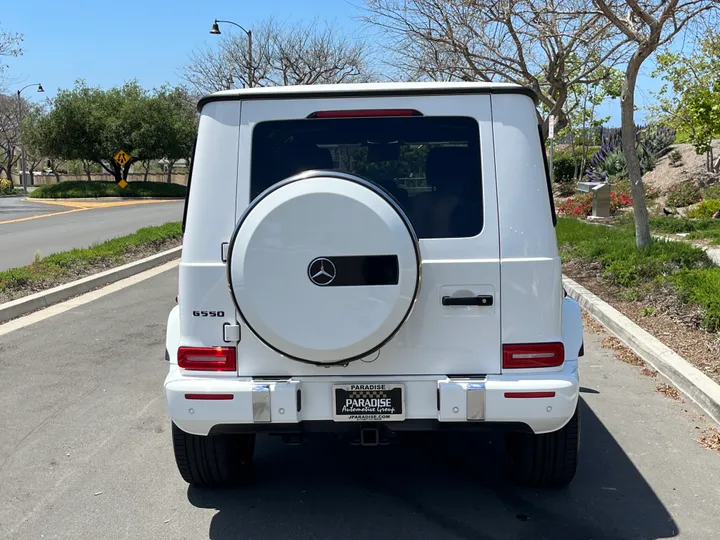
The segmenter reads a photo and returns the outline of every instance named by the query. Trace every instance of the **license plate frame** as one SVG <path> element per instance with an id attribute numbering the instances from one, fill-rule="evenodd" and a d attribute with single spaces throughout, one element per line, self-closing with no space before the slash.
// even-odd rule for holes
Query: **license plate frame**
<path id="1" fill-rule="evenodd" d="M 336 384 L 332 386 L 333 420 L 337 422 L 393 422 L 402 421 L 406 418 L 405 395 L 405 385 L 401 383 L 353 383 L 351 384 Z M 373 400 L 384 400 L 389 399 L 389 403 L 383 402 L 377 403 Z M 353 404 L 347 403 L 348 399 L 353 400 Z M 353 408 L 348 411 L 348 406 Z"/>

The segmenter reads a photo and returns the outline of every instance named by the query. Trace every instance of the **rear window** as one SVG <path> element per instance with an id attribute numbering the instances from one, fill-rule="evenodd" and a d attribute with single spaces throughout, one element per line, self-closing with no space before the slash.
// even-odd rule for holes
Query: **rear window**
<path id="1" fill-rule="evenodd" d="M 419 238 L 453 238 L 476 236 L 483 228 L 479 127 L 474 119 L 466 117 L 418 117 L 332 118 L 273 121 L 258 123 L 253 132 L 251 172 L 251 200 L 279 181 L 305 170 L 318 169 L 333 169 L 358 175 L 374 183 L 392 196 L 409 217 Z"/>

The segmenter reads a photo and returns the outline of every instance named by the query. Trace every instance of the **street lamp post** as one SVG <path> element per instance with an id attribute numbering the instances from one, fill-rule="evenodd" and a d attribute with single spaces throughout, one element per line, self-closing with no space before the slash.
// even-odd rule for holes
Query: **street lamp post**
<path id="1" fill-rule="evenodd" d="M 246 29 L 237 23 L 227 20 L 221 20 L 215 19 L 210 31 L 211 34 L 217 35 L 221 34 L 218 23 L 226 23 L 234 25 L 246 33 L 248 38 L 248 87 L 253 87 L 254 72 L 253 67 L 253 58 L 252 54 L 253 50 L 252 41 L 252 31 Z"/>
<path id="2" fill-rule="evenodd" d="M 27 85 L 17 91 L 18 113 L 18 135 L 21 140 L 22 118 L 22 109 L 21 92 L 28 88 L 38 86 L 38 92 L 44 92 L 43 86 L 39 83 Z M 25 172 L 26 166 L 26 161 L 25 146 L 21 143 L 21 181 L 24 193 L 27 193 L 27 181 Z"/>

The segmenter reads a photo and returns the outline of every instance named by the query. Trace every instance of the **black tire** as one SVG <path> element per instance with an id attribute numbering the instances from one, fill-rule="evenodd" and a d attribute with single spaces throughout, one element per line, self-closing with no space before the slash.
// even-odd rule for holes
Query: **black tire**
<path id="1" fill-rule="evenodd" d="M 578 460 L 580 437 L 580 418 L 579 407 L 576 407 L 575 413 L 567 424 L 558 431 L 537 435 L 529 433 L 512 433 L 507 436 L 507 446 L 511 475 L 516 482 L 524 486 L 546 488 L 559 488 L 565 486 L 571 482 L 575 476 Z"/>
<path id="2" fill-rule="evenodd" d="M 255 434 L 240 434 L 200 436 L 186 433 L 173 423 L 172 430 L 174 453 L 178 469 L 183 479 L 191 485 L 198 487 L 206 487 L 210 488 L 235 486 L 247 482 L 250 478 L 252 460 L 255 443 Z"/>

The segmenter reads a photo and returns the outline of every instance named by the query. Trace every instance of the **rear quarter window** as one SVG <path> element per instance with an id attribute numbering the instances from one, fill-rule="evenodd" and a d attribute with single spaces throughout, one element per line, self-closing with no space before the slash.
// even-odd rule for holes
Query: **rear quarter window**
<path id="1" fill-rule="evenodd" d="M 478 235 L 483 227 L 483 207 L 479 126 L 474 119 L 467 117 L 416 117 L 350 118 L 315 118 L 261 122 L 253 130 L 250 193 L 251 200 L 274 184 L 302 171 L 314 169 L 331 169 L 358 175 L 374 183 L 395 199 L 411 221 L 419 238 L 458 238 Z"/>

